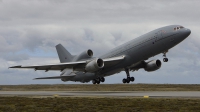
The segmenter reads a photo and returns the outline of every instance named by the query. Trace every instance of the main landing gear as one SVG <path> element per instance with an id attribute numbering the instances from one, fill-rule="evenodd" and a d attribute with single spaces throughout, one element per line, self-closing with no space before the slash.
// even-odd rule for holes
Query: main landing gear
<path id="1" fill-rule="evenodd" d="M 163 62 L 168 62 L 168 58 L 166 57 L 166 53 L 168 52 L 164 52 L 163 55 L 164 59 L 163 57 Z"/>
<path id="2" fill-rule="evenodd" d="M 130 80 L 132 82 L 136 79 L 134 77 L 130 77 L 129 70 L 130 69 L 125 69 L 125 70 L 127 77 L 128 78 L 125 78 L 121 81 L 124 83 L 130 83 Z"/>
<path id="3" fill-rule="evenodd" d="M 92 82 L 94 84 L 100 84 L 100 82 L 104 82 L 105 80 L 105 78 L 103 77 L 98 77 L 100 78 L 93 79 Z"/>

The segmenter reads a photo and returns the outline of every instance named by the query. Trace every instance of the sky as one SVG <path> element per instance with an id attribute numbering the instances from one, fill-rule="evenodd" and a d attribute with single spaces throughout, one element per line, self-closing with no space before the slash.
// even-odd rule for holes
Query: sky
<path id="1" fill-rule="evenodd" d="M 47 72 L 22 69 L 7 69 L 11 66 L 22 65 L 36 65 L 41 64 L 60 63 L 56 51 L 55 46 L 60 43 L 72 54 L 76 55 L 88 49 L 92 49 L 94 53 L 94 57 L 100 55 L 111 49 L 131 40 L 150 31 L 164 26 L 176 24 L 177 25 L 181 25 L 191 30 L 191 35 L 181 43 L 168 51 L 167 56 L 170 62 L 162 63 L 162 67 L 158 70 L 153 72 L 147 72 L 142 69 L 138 71 L 129 73 L 135 77 L 135 83 L 177 84 L 200 84 L 200 32 L 200 24 L 199 20 L 200 16 L 200 0 L 161 0 L 90 0 L 11 0 L 0 0 L 0 81 L 0 85 L 31 84 L 83 84 L 79 82 L 63 82 L 60 80 L 32 80 L 33 78 L 40 77 L 56 76 L 60 75 L 60 71 L 51 71 Z M 126 77 L 126 73 L 122 71 L 121 73 L 106 77 L 105 84 L 122 83 L 122 79 Z M 149 60 L 158 59 L 163 60 L 162 54 L 157 55 Z"/>

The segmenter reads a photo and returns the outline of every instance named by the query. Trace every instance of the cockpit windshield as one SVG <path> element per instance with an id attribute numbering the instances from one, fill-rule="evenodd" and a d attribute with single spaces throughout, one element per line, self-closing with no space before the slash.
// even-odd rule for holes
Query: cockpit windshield
<path id="1" fill-rule="evenodd" d="M 183 26 L 179 26 L 174 28 L 175 31 L 180 29 L 185 28 Z"/>

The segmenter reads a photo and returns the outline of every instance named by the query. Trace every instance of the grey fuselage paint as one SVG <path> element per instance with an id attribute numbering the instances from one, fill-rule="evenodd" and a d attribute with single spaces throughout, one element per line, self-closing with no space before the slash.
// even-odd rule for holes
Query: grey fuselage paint
<path id="1" fill-rule="evenodd" d="M 108 68 L 104 68 L 96 73 L 92 73 L 76 72 L 76 76 L 70 79 L 70 81 L 74 81 L 87 82 L 98 77 L 103 77 L 112 75 L 122 71 L 133 64 L 138 63 L 151 57 L 167 51 L 173 47 L 178 44 L 190 35 L 191 31 L 189 29 L 185 28 L 174 30 L 174 28 L 181 26 L 179 25 L 169 25 L 171 26 L 167 26 L 159 28 L 143 35 L 136 38 L 117 47 L 109 51 L 103 55 L 97 58 L 100 58 L 102 59 L 114 57 L 125 55 L 125 59 L 119 63 L 114 66 Z"/>

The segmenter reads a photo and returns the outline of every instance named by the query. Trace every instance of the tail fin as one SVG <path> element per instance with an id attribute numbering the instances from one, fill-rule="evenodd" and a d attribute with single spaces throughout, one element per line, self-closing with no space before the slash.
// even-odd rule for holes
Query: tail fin
<path id="1" fill-rule="evenodd" d="M 68 62 L 70 62 L 73 58 L 73 57 L 61 44 L 57 44 L 59 45 L 56 45 L 56 49 L 61 63 Z"/>

